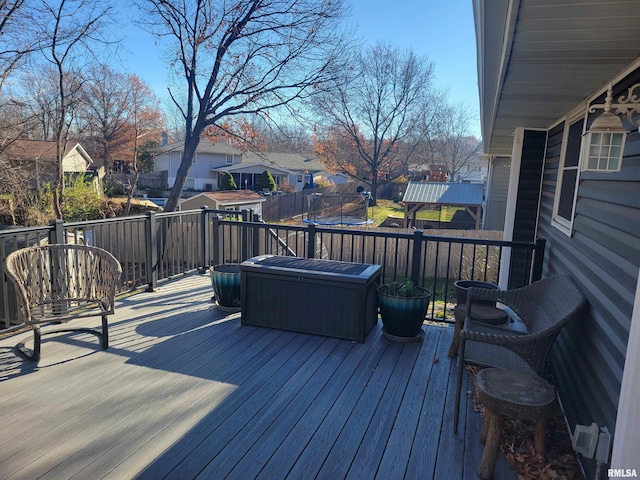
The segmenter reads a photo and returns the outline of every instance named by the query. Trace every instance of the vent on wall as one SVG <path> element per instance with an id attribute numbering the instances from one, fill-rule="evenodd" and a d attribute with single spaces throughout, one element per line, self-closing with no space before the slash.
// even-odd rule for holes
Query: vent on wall
<path id="1" fill-rule="evenodd" d="M 211 183 L 206 183 L 202 186 L 204 186 L 204 191 L 210 192 L 213 191 L 213 184 Z"/>

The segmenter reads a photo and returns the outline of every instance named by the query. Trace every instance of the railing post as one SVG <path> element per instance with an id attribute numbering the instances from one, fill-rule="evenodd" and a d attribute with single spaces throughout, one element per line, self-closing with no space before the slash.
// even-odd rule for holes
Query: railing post
<path id="1" fill-rule="evenodd" d="M 260 255 L 260 230 L 257 225 L 260 221 L 259 215 L 254 213 L 253 216 L 252 221 L 254 224 L 252 227 L 252 256 L 254 257 Z"/>
<path id="2" fill-rule="evenodd" d="M 64 235 L 64 225 L 63 220 L 59 219 L 55 219 L 50 222 L 50 225 L 54 228 L 49 231 L 49 236 L 48 240 L 49 244 L 65 244 Z"/>
<path id="3" fill-rule="evenodd" d="M 217 265 L 221 263 L 220 260 L 220 228 L 221 228 L 219 215 L 215 214 L 213 218 L 212 235 L 213 257 L 213 265 Z"/>
<path id="4" fill-rule="evenodd" d="M 312 223 L 308 225 L 307 251 L 307 258 L 311 259 L 315 257 L 315 244 L 316 228 L 315 224 Z"/>
<path id="5" fill-rule="evenodd" d="M 415 230 L 413 236 L 413 249 L 412 253 L 411 274 L 411 279 L 414 284 L 418 285 L 420 278 L 420 268 L 422 253 L 422 238 L 423 234 L 422 230 Z"/>
<path id="6" fill-rule="evenodd" d="M 542 275 L 543 266 L 544 260 L 544 255 L 546 244 L 546 239 L 542 238 L 537 238 L 535 243 L 533 264 L 532 268 L 531 277 L 531 281 L 534 282 L 541 279 Z"/>
<path id="7" fill-rule="evenodd" d="M 146 226 L 146 272 L 148 284 L 146 291 L 151 292 L 157 290 L 158 276 L 158 247 L 157 224 L 155 212 L 149 211 L 145 222 Z"/>
<path id="8" fill-rule="evenodd" d="M 201 219 L 202 230 L 201 233 L 202 255 L 202 265 L 200 273 L 205 274 L 210 266 L 210 244 L 209 229 L 208 220 L 209 216 L 208 214 L 208 210 L 206 206 L 202 206 Z"/>
<path id="9" fill-rule="evenodd" d="M 241 230 L 242 234 L 241 243 L 241 255 L 240 262 L 241 262 L 249 258 L 248 251 L 249 253 L 249 244 L 248 246 L 249 239 L 248 228 L 249 228 L 247 224 L 250 220 L 250 210 L 242 210 L 242 225 Z"/>

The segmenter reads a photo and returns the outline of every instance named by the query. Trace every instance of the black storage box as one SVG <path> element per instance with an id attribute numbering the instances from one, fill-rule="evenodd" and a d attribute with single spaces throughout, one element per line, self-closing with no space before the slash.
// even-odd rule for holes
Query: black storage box
<path id="1" fill-rule="evenodd" d="M 261 326 L 348 339 L 363 343 L 367 334 L 377 322 L 377 308 L 376 289 L 381 270 L 379 265 L 267 255 L 250 258 L 241 264 L 241 325 Z"/>

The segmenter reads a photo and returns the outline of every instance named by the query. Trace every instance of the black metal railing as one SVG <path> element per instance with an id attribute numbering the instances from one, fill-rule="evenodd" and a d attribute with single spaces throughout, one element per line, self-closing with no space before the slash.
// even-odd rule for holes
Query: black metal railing
<path id="1" fill-rule="evenodd" d="M 205 272 L 210 266 L 222 263 L 239 263 L 254 256 L 268 254 L 346 261 L 381 265 L 383 281 L 410 279 L 434 293 L 429 315 L 435 319 L 449 320 L 454 302 L 453 282 L 460 279 L 483 280 L 511 288 L 527 284 L 541 277 L 544 240 L 531 243 L 426 235 L 419 230 L 408 233 L 391 230 L 365 230 L 307 225 L 268 224 L 258 221 L 251 211 L 224 211 L 203 209 L 184 212 L 154 213 L 96 221 L 65 223 L 56 221 L 45 227 L 12 229 L 0 231 L 1 283 L 0 328 L 10 328 L 15 322 L 15 295 L 4 274 L 4 259 L 11 251 L 28 246 L 45 243 L 80 243 L 94 245 L 109 251 L 120 261 L 124 272 L 117 288 L 119 292 L 141 289 L 154 290 L 161 281 L 196 271 Z"/>

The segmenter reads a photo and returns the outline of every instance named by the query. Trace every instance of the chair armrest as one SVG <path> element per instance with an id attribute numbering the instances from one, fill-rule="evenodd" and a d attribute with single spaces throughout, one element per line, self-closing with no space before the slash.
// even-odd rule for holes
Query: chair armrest
<path id="1" fill-rule="evenodd" d="M 529 343 L 536 342 L 539 337 L 537 334 L 530 334 L 515 330 L 507 330 L 503 327 L 494 326 L 487 324 L 476 322 L 467 317 L 465 320 L 464 326 L 460 333 L 460 338 L 486 343 L 503 346 L 507 346 L 521 345 Z"/>

